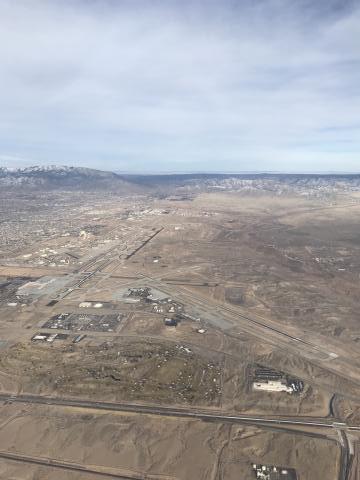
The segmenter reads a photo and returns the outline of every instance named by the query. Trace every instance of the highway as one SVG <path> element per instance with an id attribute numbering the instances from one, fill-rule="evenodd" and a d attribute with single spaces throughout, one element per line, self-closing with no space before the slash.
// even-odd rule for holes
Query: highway
<path id="1" fill-rule="evenodd" d="M 342 429 L 339 433 L 341 439 L 340 444 L 341 442 L 341 456 L 340 460 L 339 477 L 338 475 L 339 480 L 348 480 L 350 473 L 350 469 L 352 460 L 352 456 L 350 455 L 349 442 L 346 434 Z"/>
<path id="2" fill-rule="evenodd" d="M 16 395 L 9 393 L 0 393 L 0 401 L 7 403 L 13 402 L 27 404 L 37 404 L 59 406 L 93 409 L 165 416 L 196 419 L 204 421 L 209 421 L 238 423 L 256 425 L 263 427 L 274 427 L 278 426 L 291 427 L 306 427 L 326 429 L 333 429 L 360 432 L 360 426 L 349 426 L 344 423 L 335 422 L 327 419 L 314 419 L 306 417 L 266 416 L 259 415 L 255 416 L 249 415 L 232 415 L 217 411 L 194 409 L 189 409 L 134 403 L 97 402 L 88 400 L 37 395 Z"/>
<path id="3" fill-rule="evenodd" d="M 1 393 L 0 398 L 5 404 L 10 403 L 32 404 L 66 407 L 70 407 L 132 413 L 196 419 L 203 421 L 211 421 L 215 422 L 251 425 L 263 428 L 267 428 L 320 438 L 328 438 L 323 429 L 337 431 L 339 435 L 341 450 L 340 466 L 338 476 L 338 480 L 348 480 L 350 473 L 353 457 L 350 453 L 347 432 L 360 432 L 360 426 L 349 426 L 344 423 L 337 422 L 325 419 L 312 419 L 304 417 L 272 417 L 244 415 L 235 415 L 225 414 L 221 412 L 148 405 L 144 404 L 117 403 L 111 402 L 97 402 L 79 399 L 54 397 L 38 395 L 19 395 Z M 176 480 L 172 477 L 132 473 L 122 473 L 94 465 L 86 465 L 41 457 L 37 457 L 11 452 L 0 451 L 0 458 L 8 460 L 85 473 L 94 475 L 123 480 Z M 299 427 L 304 427 L 305 431 L 300 430 Z"/>
<path id="4" fill-rule="evenodd" d="M 269 429 L 320 438 L 327 438 L 326 431 L 338 433 L 341 450 L 341 456 L 338 480 L 348 480 L 350 472 L 353 456 L 350 452 L 347 433 L 360 433 L 360 426 L 350 426 L 345 423 L 328 419 L 300 417 L 249 415 L 232 415 L 217 411 L 179 408 L 133 403 L 98 402 L 80 399 L 55 397 L 36 395 L 17 395 L 9 393 L 0 393 L 0 400 L 5 403 L 18 403 L 32 405 L 43 405 L 65 407 L 71 407 L 106 411 L 123 412 L 189 419 L 211 422 L 215 422 L 250 425 Z M 91 473 L 100 473 L 91 469 L 91 467 L 71 464 L 28 457 L 18 456 L 15 460 L 73 470 L 84 471 Z M 135 479 L 158 478 L 156 477 L 143 477 L 115 475 L 106 472 L 101 474 L 109 477 L 124 479 Z M 0 452 L 0 458 L 8 458 L 12 453 Z"/>
<path id="5" fill-rule="evenodd" d="M 218 411 L 178 408 L 145 404 L 102 402 L 72 398 L 65 398 L 36 395 L 16 395 L 9 393 L 0 393 L 0 401 L 7 403 L 15 403 L 69 407 L 138 414 L 155 415 L 212 422 L 250 425 L 274 430 L 278 430 L 320 438 L 326 438 L 328 430 L 331 438 L 333 432 L 339 435 L 338 440 L 341 447 L 341 458 L 338 479 L 348 480 L 353 455 L 350 451 L 347 433 L 360 433 L 360 426 L 350 426 L 342 422 L 337 422 L 332 419 L 302 417 L 231 414 Z M 326 367 L 324 363 L 337 357 L 324 345 L 318 345 L 287 330 L 266 319 L 243 312 L 235 307 L 224 305 L 211 298 L 210 299 L 176 284 L 175 279 L 158 279 L 136 272 L 139 276 L 138 282 L 144 281 L 189 306 L 207 322 L 227 334 L 236 337 L 234 327 L 269 343 L 288 350 L 295 350 L 299 355 L 310 359 L 338 375 L 348 379 L 347 375 Z M 84 465 L 0 451 L 0 458 L 98 475 L 121 479 L 152 479 L 165 477 L 124 475 L 111 472 L 99 471 L 100 467 Z M 116 245 L 92 259 L 78 272 L 83 275 L 62 295 L 62 299 L 75 288 L 80 288 L 93 276 L 100 273 L 113 260 L 105 257 L 120 247 Z M 163 229 L 159 229 L 126 258 L 130 258 Z"/>

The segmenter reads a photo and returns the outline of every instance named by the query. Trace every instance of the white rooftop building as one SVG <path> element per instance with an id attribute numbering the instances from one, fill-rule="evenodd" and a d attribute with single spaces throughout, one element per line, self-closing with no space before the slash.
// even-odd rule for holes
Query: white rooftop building
<path id="1" fill-rule="evenodd" d="M 291 393 L 293 392 L 293 388 L 280 381 L 266 380 L 268 381 L 257 381 L 253 383 L 253 389 L 256 390 L 260 391 L 277 392 L 282 392 Z"/>

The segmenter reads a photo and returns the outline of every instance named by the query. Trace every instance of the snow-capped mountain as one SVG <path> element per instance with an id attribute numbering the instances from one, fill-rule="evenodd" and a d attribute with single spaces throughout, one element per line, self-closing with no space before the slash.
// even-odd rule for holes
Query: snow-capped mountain
<path id="1" fill-rule="evenodd" d="M 0 167 L 0 188 L 6 188 L 53 189 L 104 190 L 115 191 L 119 193 L 134 193 L 157 192 L 167 194 L 176 192 L 197 193 L 205 191 L 231 191 L 247 193 L 262 193 L 267 192 L 279 195 L 293 195 L 318 196 L 335 194 L 350 191 L 360 191 L 360 175 L 344 174 L 340 175 L 304 174 L 187 174 L 153 175 L 124 175 L 82 167 L 54 166 L 34 166 L 22 168 L 8 168 Z"/>
<path id="2" fill-rule="evenodd" d="M 50 188 L 76 188 L 81 189 L 104 188 L 117 189 L 127 187 L 134 187 L 130 183 L 124 180 L 121 176 L 112 172 L 108 172 L 87 168 L 79 167 L 59 166 L 55 165 L 53 166 L 33 166 L 22 168 L 8 168 L 0 167 L 0 186 L 4 188 L 13 188 L 17 187 L 30 188 L 41 188 L 45 189 Z"/>
<path id="3" fill-rule="evenodd" d="M 350 191 L 360 192 L 360 174 L 269 174 L 265 173 L 243 174 L 211 174 L 201 173 L 195 174 L 153 175 L 147 176 L 133 175 L 123 176 L 128 180 L 147 186 L 170 192 L 178 191 L 192 193 L 207 191 L 225 191 L 249 193 L 269 193 L 279 195 L 288 195 L 317 196 L 337 194 Z"/>

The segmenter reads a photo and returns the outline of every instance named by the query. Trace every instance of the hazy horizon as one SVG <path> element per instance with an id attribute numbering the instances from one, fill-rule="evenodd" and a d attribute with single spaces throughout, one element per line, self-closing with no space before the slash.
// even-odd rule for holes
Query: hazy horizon
<path id="1" fill-rule="evenodd" d="M 308 171 L 264 170 L 254 170 L 234 171 L 224 170 L 196 170 L 148 171 L 140 171 L 136 172 L 132 171 L 90 167 L 85 165 L 77 166 L 74 165 L 46 164 L 19 166 L 17 167 L 9 165 L 0 165 L 0 168 L 4 168 L 10 171 L 20 171 L 33 168 L 63 168 L 86 168 L 113 173 L 120 175 L 149 176 L 166 175 L 166 176 L 177 175 L 341 175 L 360 175 L 360 171 L 348 171 L 344 170 L 332 171 Z"/>

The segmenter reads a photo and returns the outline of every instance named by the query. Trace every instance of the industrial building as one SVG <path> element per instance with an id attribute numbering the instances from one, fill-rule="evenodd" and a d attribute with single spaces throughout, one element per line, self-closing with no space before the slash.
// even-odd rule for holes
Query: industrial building
<path id="1" fill-rule="evenodd" d="M 253 464 L 253 470 L 255 474 L 255 478 L 259 480 L 297 480 L 297 475 L 295 470 L 291 468 L 282 467 L 270 465 Z"/>
<path id="2" fill-rule="evenodd" d="M 255 382 L 253 384 L 253 389 L 255 390 L 259 390 L 271 392 L 280 392 L 293 393 L 293 390 L 291 386 L 287 386 L 287 384 L 281 381 L 263 380 L 265 381 L 261 381 Z"/>

